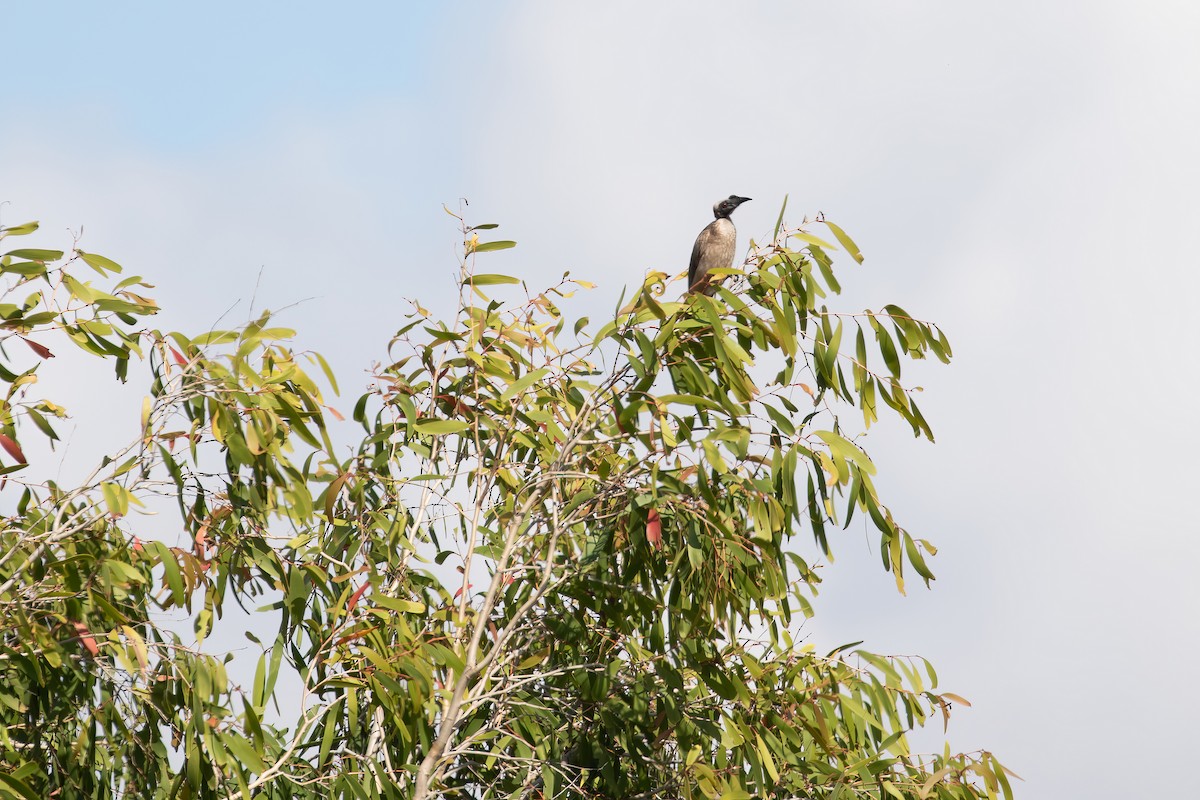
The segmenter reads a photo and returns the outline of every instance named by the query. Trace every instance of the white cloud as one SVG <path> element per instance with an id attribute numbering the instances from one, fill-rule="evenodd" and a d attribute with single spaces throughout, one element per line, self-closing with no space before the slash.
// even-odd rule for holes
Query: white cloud
<path id="1" fill-rule="evenodd" d="M 1187 88 L 1196 71 L 1194 11 L 1156 6 L 1157 14 L 1016 4 L 994 9 L 921 5 L 853 11 L 802 6 L 660 5 L 648 13 L 620 4 L 603 9 L 539 8 L 511 20 L 512 59 L 494 71 L 493 85 L 522 87 L 498 93 L 477 139 L 489 202 L 536 233 L 533 264 L 570 263 L 613 286 L 636 280 L 646 268 L 680 267 L 712 200 L 732 191 L 756 198 L 736 216 L 743 238 L 769 230 L 785 191 L 797 212 L 823 208 L 858 237 L 869 261 L 848 280 L 848 308 L 891 301 L 946 324 L 959 356 L 954 367 L 922 370 L 923 405 L 940 438 L 936 448 L 913 443 L 900 425 L 875 429 L 870 440 L 898 515 L 908 526 L 943 546 L 935 589 L 898 600 L 857 525 L 846 534 L 818 607 L 816 638 L 829 646 L 863 635 L 874 647 L 931 654 L 950 686 L 980 702 L 957 719 L 950 738 L 959 746 L 990 746 L 1028 779 L 1024 797 L 1122 797 L 1146 793 L 1147 779 L 1115 777 L 1106 767 L 1114 736 L 1159 725 L 1159 746 L 1182 762 L 1196 693 L 1172 686 L 1183 702 L 1164 710 L 1128 690 L 1127 652 L 1188 663 L 1198 655 L 1196 623 L 1180 610 L 1198 606 L 1189 572 L 1199 547 L 1178 504 L 1195 482 L 1194 374 L 1186 366 L 1196 349 L 1189 221 L 1195 219 L 1197 94 Z M 1081 768 L 1063 776 L 1063 759 Z"/>

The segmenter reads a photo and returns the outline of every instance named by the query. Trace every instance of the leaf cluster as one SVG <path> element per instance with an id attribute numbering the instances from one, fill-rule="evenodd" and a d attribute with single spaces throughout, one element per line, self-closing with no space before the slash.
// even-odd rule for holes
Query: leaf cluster
<path id="1" fill-rule="evenodd" d="M 782 215 L 773 239 L 724 276 L 715 296 L 668 297 L 669 275 L 653 273 L 596 328 L 563 312 L 574 294 L 592 285 L 569 277 L 536 294 L 515 277 L 477 271 L 476 260 L 513 242 L 479 240 L 494 225 L 464 226 L 459 304 L 443 322 L 417 304 L 351 414 L 361 431 L 347 450 L 315 373 L 336 393 L 334 375 L 318 354 L 296 352 L 268 314 L 242 328 L 191 337 L 135 327 L 157 307 L 121 284 L 106 292 L 67 274 L 79 260 L 107 276 L 121 270 L 113 261 L 79 251 L 14 250 L 0 264 L 15 289 L 37 283 L 36 296 L 3 312 L 10 338 L 57 332 L 126 373 L 129 356 L 146 356 L 152 377 L 135 438 L 74 489 L 11 478 L 21 497 L 0 533 L 0 609 L 7 631 L 0 650 L 0 796 L 195 797 L 830 797 L 971 798 L 1011 794 L 1007 772 L 990 753 L 912 753 L 907 733 L 966 701 L 939 689 L 933 668 L 922 659 L 882 657 L 849 645 L 821 656 L 803 632 L 839 527 L 860 515 L 877 530 L 884 567 L 902 592 L 913 573 L 928 584 L 935 547 L 901 527 L 879 495 L 861 435 L 888 408 L 919 436 L 933 435 L 901 373 L 903 358 L 952 357 L 944 332 L 893 305 L 848 315 L 826 305 L 840 290 L 830 253 L 862 254 L 841 228 L 821 219 L 837 245 L 801 227 L 784 227 Z M 249 635 L 259 654 L 252 672 L 232 655 L 206 652 L 231 602 L 278 623 L 273 642 Z M 12 455 L 29 422 L 48 437 L 45 401 L 32 399 L 5 357 L 10 402 L 0 445 Z M 144 539 L 134 522 L 153 508 L 171 511 Z M 168 614 L 191 621 L 189 638 L 163 621 Z M 300 692 L 280 692 L 285 673 Z"/>

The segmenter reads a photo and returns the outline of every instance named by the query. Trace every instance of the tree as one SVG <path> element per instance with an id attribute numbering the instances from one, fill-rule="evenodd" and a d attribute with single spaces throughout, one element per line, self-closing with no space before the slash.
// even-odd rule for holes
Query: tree
<path id="1" fill-rule="evenodd" d="M 515 243 L 479 240 L 493 225 L 462 225 L 461 293 L 454 317 L 439 322 L 417 302 L 352 414 L 362 435 L 350 437 L 310 371 L 338 386 L 320 355 L 295 352 L 268 313 L 243 328 L 193 337 L 141 327 L 158 309 L 130 277 L 104 290 L 75 276 L 86 265 L 110 282 L 121 270 L 112 260 L 83 251 L 13 250 L 0 260 L 9 302 L 0 306 L 5 345 L 24 339 L 37 363 L 20 371 L 16 352 L 4 348 L 0 377 L 9 387 L 0 423 L 8 514 L 0 531 L 0 795 L 16 797 L 537 797 L 675 798 L 824 797 L 970 798 L 1011 794 L 1006 771 L 989 752 L 913 754 L 905 734 L 964 700 L 938 689 L 934 668 L 922 659 L 879 656 L 849 645 L 822 656 L 801 635 L 819 579 L 814 563 L 832 550 L 834 527 L 866 514 L 879 532 L 883 565 L 901 589 L 913 573 L 928 584 L 933 546 L 900 527 L 874 489 L 872 460 L 856 442 L 848 411 L 870 426 L 886 406 L 923 437 L 933 434 L 901 378 L 901 358 L 951 357 L 943 331 L 893 305 L 855 315 L 830 311 L 824 301 L 839 290 L 829 254 L 840 248 L 810 232 L 821 223 L 847 255 L 863 259 L 842 229 L 823 218 L 788 229 L 782 211 L 773 236 L 726 276 L 716 295 L 674 297 L 668 275 L 652 272 L 598 329 L 563 314 L 567 297 L 592 285 L 569 277 L 535 295 L 514 277 L 475 271 L 477 259 Z M 132 357 L 145 358 L 151 380 L 135 439 L 71 489 L 29 476 L 21 441 L 38 433 L 53 440 L 61 406 L 31 394 L 50 336 L 64 336 L 87 353 L 113 361 L 122 380 Z M 231 602 L 279 623 L 254 665 L 208 647 Z M 300 697 L 277 689 L 286 669 L 299 676 Z M 164 618 L 182 611 L 193 625 L 189 636 Z M 0 230 L 0 237 L 34 232 L 32 224 Z M 163 509 L 150 528 L 139 510 Z"/>

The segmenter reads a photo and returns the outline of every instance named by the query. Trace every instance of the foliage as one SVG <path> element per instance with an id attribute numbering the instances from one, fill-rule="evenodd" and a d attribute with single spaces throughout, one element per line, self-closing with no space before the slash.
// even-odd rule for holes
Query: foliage
<path id="1" fill-rule="evenodd" d="M 85 264 L 109 280 L 121 267 L 84 251 L 16 250 L 0 261 L 8 299 L 32 292 L 21 304 L 0 304 L 4 345 L 23 338 L 40 360 L 51 356 L 39 339 L 62 333 L 87 353 L 113 360 L 123 380 L 131 355 L 147 358 L 152 379 L 135 440 L 71 489 L 26 475 L 22 439 L 37 432 L 52 439 L 61 407 L 29 393 L 39 363 L 20 373 L 6 348 L 0 374 L 9 387 L 0 425 L 10 509 L 0 532 L 0 797 L 830 797 L 969 798 L 1011 794 L 1006 771 L 988 752 L 913 754 L 905 734 L 964 700 L 939 690 L 933 668 L 922 659 L 882 657 L 850 646 L 821 656 L 801 635 L 834 527 L 865 513 L 879 531 L 883 564 L 901 589 L 914 574 L 928 584 L 933 546 L 900 527 L 873 487 L 874 466 L 840 414 L 851 408 L 870 426 L 885 406 L 930 440 L 933 434 L 901 378 L 901 358 L 951 357 L 945 334 L 893 305 L 855 315 L 831 312 L 823 301 L 839 289 L 829 254 L 839 248 L 801 227 L 784 228 L 782 211 L 773 239 L 728 274 L 717 295 L 668 299 L 668 275 L 653 272 L 598 330 L 567 318 L 560 307 L 587 282 L 569 279 L 533 295 L 515 277 L 475 272 L 478 255 L 514 244 L 478 238 L 494 225 L 464 226 L 460 303 L 452 319 L 440 323 L 418 304 L 352 414 L 363 434 L 341 458 L 330 429 L 337 420 L 310 371 L 335 379 L 319 355 L 295 352 L 268 314 L 242 329 L 191 337 L 137 327 L 158 309 L 125 279 L 106 292 L 73 276 Z M 230 602 L 279 622 L 253 668 L 228 654 L 207 652 Z M 861 262 L 857 248 L 839 227 L 820 218 L 842 249 Z M 286 671 L 298 675 L 299 695 L 279 689 Z M 181 613 L 192 623 L 188 637 L 166 618 Z M 149 532 L 141 510 L 161 510 Z M 32 225 L 0 230 L 0 236 L 33 232 Z"/>

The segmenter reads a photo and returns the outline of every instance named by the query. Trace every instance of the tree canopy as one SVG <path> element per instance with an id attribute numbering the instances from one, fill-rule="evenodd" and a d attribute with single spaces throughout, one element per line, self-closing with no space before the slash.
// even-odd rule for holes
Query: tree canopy
<path id="1" fill-rule="evenodd" d="M 843 229 L 821 217 L 790 228 L 782 210 L 774 233 L 724 278 L 714 297 L 684 294 L 672 276 L 652 271 L 598 324 L 565 313 L 572 295 L 593 285 L 569 276 L 541 292 L 510 276 L 485 271 L 489 252 L 514 246 L 463 220 L 458 307 L 444 320 L 414 302 L 347 422 L 330 404 L 338 383 L 320 354 L 297 351 L 269 313 L 242 327 L 193 335 L 155 330 L 147 284 L 105 257 L 81 250 L 13 249 L 0 259 L 0 379 L 8 389 L 0 414 L 4 506 L 0 534 L 0 798 L 182 798 L 966 798 L 1011 796 L 1009 774 L 989 752 L 912 752 L 907 734 L 930 721 L 943 726 L 962 697 L 940 690 L 934 668 L 922 658 L 881 656 L 851 645 L 821 654 L 802 630 L 838 527 L 865 516 L 878 533 L 883 566 L 903 592 L 906 580 L 930 581 L 934 545 L 902 528 L 874 488 L 875 467 L 856 434 L 888 415 L 930 440 L 931 430 L 901 374 L 904 359 L 951 359 L 942 329 L 892 304 L 853 314 L 826 304 L 839 290 L 832 257 L 863 258 Z M 104 457 L 78 485 L 64 486 L 37 473 L 23 452 L 31 436 L 55 440 L 65 407 L 36 393 L 36 372 L 66 343 L 114 364 L 118 379 L 150 375 L 141 410 L 129 409 L 129 445 Z M 269 624 L 276 634 L 233 656 L 228 642 L 243 633 L 235 605 Z M 0 238 L 34 233 L 32 223 L 0 230 Z"/>

